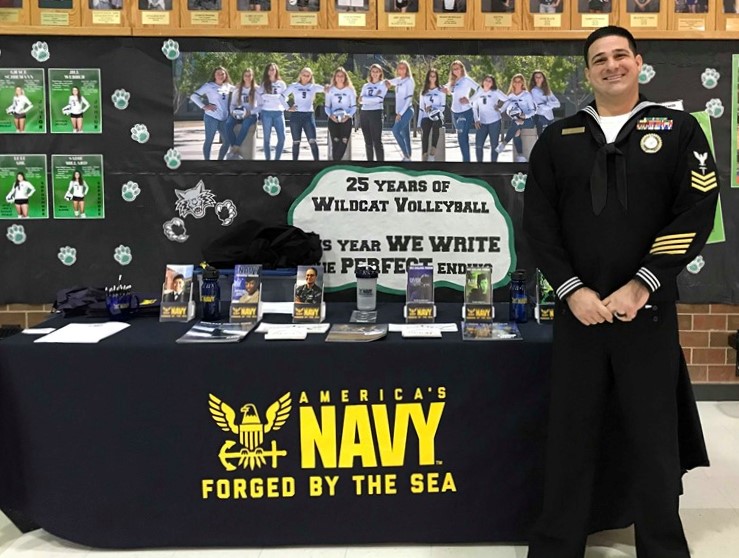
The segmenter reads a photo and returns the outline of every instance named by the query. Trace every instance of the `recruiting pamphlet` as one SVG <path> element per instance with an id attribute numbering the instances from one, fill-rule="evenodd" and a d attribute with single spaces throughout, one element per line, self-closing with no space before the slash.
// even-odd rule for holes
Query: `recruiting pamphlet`
<path id="1" fill-rule="evenodd" d="M 296 323 L 307 322 L 321 322 L 321 308 L 323 300 L 323 268 L 321 265 L 309 266 L 302 265 L 297 267 L 297 276 L 296 285 L 294 291 L 294 299 L 293 320 Z"/>
<path id="2" fill-rule="evenodd" d="M 516 322 L 504 323 L 498 322 L 482 323 L 478 322 L 472 323 L 466 322 L 462 322 L 462 337 L 464 341 L 480 341 L 523 340 Z"/>
<path id="3" fill-rule="evenodd" d="M 556 295 L 552 287 L 538 268 L 536 271 L 536 300 L 535 313 L 537 322 L 553 320 Z"/>
<path id="4" fill-rule="evenodd" d="M 434 270 L 433 266 L 417 265 L 410 265 L 407 270 L 406 303 L 404 311 L 407 323 L 430 323 L 434 321 L 435 317 L 434 292 L 433 276 Z"/>
<path id="5" fill-rule="evenodd" d="M 378 340 L 386 336 L 388 329 L 387 324 L 365 324 L 351 323 L 349 324 L 336 324 L 332 326 L 325 340 L 327 342 L 368 342 Z"/>
<path id="6" fill-rule="evenodd" d="M 251 322 L 259 320 L 259 308 L 261 297 L 261 265 L 236 265 L 234 271 L 234 279 L 232 287 L 230 313 L 230 322 Z"/>
<path id="7" fill-rule="evenodd" d="M 178 343 L 236 343 L 242 341 L 255 326 L 257 322 L 233 323 L 218 323 L 199 321 L 189 330 L 182 336 L 175 341 Z"/>
<path id="8" fill-rule="evenodd" d="M 162 293 L 160 316 L 160 321 L 171 321 L 186 322 L 194 318 L 195 310 L 195 304 L 193 300 L 193 265 L 168 264 L 166 267 Z"/>

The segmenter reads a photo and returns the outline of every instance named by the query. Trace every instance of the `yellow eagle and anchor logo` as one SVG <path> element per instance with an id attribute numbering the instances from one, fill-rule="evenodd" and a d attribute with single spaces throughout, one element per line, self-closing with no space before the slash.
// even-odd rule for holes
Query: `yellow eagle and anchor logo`
<path id="1" fill-rule="evenodd" d="M 209 407 L 212 418 L 223 431 L 238 435 L 242 449 L 231 451 L 237 442 L 232 440 L 225 441 L 219 452 L 219 458 L 226 471 L 234 471 L 240 466 L 253 470 L 266 464 L 267 458 L 271 458 L 271 467 L 276 469 L 278 457 L 287 456 L 287 450 L 278 450 L 276 441 L 271 440 L 271 450 L 265 450 L 261 447 L 264 440 L 264 434 L 279 430 L 288 419 L 292 403 L 289 391 L 269 406 L 265 414 L 266 424 L 261 421 L 255 405 L 251 403 L 245 403 L 240 410 L 243 414 L 240 424 L 236 424 L 236 411 L 213 394 L 209 394 Z"/>

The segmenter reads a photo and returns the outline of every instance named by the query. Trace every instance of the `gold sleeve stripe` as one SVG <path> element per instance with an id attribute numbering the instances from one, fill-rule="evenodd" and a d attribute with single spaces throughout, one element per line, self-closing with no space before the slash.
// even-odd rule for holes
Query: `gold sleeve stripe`
<path id="1" fill-rule="evenodd" d="M 650 248 L 656 250 L 659 249 L 665 249 L 684 248 L 689 248 L 691 244 L 690 240 L 686 242 L 681 242 L 665 244 L 654 245 Z"/>
<path id="2" fill-rule="evenodd" d="M 665 241 L 655 242 L 652 246 L 652 248 L 673 245 L 681 245 L 683 244 L 688 245 L 692 242 L 693 238 L 689 239 L 687 238 L 685 239 L 680 239 Z"/>
<path id="3" fill-rule="evenodd" d="M 694 181 L 691 182 L 691 187 L 705 193 L 713 189 L 718 187 L 718 183 L 715 179 L 711 182 L 706 184 L 700 184 Z"/>
<path id="4" fill-rule="evenodd" d="M 695 237 L 696 233 L 694 232 L 692 233 L 684 233 L 668 235 L 663 236 L 655 238 L 655 243 L 668 240 L 675 239 L 691 239 Z"/>
<path id="5" fill-rule="evenodd" d="M 687 251 L 687 249 L 683 250 L 678 250 L 656 249 L 650 251 L 650 254 L 665 255 L 676 255 L 685 254 Z"/>
<path id="6" fill-rule="evenodd" d="M 715 171 L 713 171 L 705 175 L 700 173 L 693 170 L 691 174 L 694 179 L 698 179 L 702 181 L 706 181 L 715 178 L 716 174 Z"/>

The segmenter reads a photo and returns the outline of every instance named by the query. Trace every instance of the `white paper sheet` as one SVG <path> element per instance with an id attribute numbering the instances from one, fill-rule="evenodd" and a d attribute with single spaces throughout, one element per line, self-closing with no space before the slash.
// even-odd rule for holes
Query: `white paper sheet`
<path id="1" fill-rule="evenodd" d="M 105 323 L 83 324 L 69 324 L 41 338 L 34 340 L 34 343 L 96 343 L 129 327 L 131 324 L 120 322 L 103 322 Z"/>

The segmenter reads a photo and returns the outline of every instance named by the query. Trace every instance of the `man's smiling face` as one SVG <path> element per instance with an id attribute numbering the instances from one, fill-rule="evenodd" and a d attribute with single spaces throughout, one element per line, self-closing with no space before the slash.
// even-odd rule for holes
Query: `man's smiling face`
<path id="1" fill-rule="evenodd" d="M 633 53 L 626 38 L 616 35 L 602 37 L 590 46 L 588 53 L 588 68 L 584 71 L 597 96 L 618 97 L 622 95 L 631 95 L 638 90 L 638 78 L 643 63 L 641 55 Z"/>

